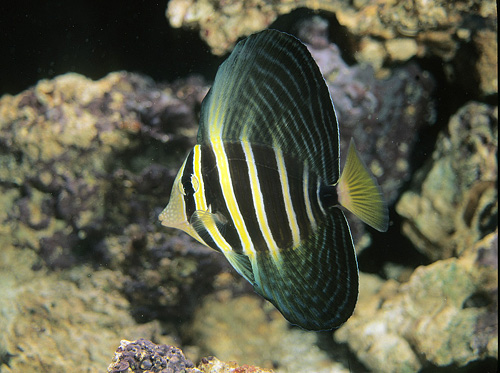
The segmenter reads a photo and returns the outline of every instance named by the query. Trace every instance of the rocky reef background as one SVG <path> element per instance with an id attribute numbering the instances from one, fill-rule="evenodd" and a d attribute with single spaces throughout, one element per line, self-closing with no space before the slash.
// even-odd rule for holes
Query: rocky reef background
<path id="1" fill-rule="evenodd" d="M 159 2 L 104 2 L 99 6 L 81 2 L 38 2 L 26 10 L 5 4 L 0 20 L 5 30 L 0 86 L 0 372 L 43 371 L 183 371 L 251 371 L 304 372 L 451 372 L 496 371 L 498 363 L 498 99 L 497 10 L 495 1 L 271 1 L 174 0 Z M 251 287 L 232 270 L 222 256 L 193 242 L 186 234 L 160 227 L 156 217 L 168 201 L 173 178 L 195 139 L 200 105 L 220 64 L 239 38 L 271 26 L 294 34 L 307 44 L 325 77 L 339 116 L 343 154 L 352 136 L 366 163 L 381 182 L 391 209 L 391 225 L 387 234 L 376 233 L 350 217 L 361 270 L 359 302 L 352 318 L 335 332 L 314 333 L 291 327 L 273 307 L 253 293 Z"/>

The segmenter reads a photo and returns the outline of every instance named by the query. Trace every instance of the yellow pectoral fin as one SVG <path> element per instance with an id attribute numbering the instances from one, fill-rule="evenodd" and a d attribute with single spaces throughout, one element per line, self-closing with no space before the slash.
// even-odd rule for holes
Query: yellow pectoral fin
<path id="1" fill-rule="evenodd" d="M 209 211 L 196 210 L 191 218 L 191 224 L 194 229 L 198 232 L 207 232 L 203 234 L 209 234 L 212 236 L 223 236 L 225 231 L 225 226 L 227 221 L 223 215 L 219 214 L 215 214 Z"/>
<path id="2" fill-rule="evenodd" d="M 360 158 L 354 144 L 354 141 L 351 139 L 346 163 L 338 183 L 337 188 L 340 204 L 360 218 L 364 222 L 379 231 L 387 231 L 389 220 L 388 209 L 383 197 L 381 189 L 377 182 Z"/>

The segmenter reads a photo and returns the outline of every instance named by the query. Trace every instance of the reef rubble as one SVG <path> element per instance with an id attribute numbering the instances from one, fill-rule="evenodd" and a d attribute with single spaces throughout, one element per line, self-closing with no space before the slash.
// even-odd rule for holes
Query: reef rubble
<path id="1" fill-rule="evenodd" d="M 274 371 L 251 365 L 239 365 L 234 361 L 226 362 L 222 361 L 213 356 L 203 357 L 197 367 L 188 359 L 184 356 L 183 351 L 173 346 L 165 345 L 158 345 L 148 340 L 142 339 L 134 341 L 122 340 L 108 369 L 108 373 L 213 373 L 229 373 L 233 372 L 244 373 L 271 373 Z"/>
<path id="2" fill-rule="evenodd" d="M 438 56 L 451 72 L 471 72 L 463 67 L 468 66 L 480 77 L 479 90 L 486 95 L 498 92 L 497 44 L 497 3 L 492 0 L 477 2 L 473 1 L 455 2 L 445 0 L 431 1 L 420 0 L 409 3 L 402 1 L 390 1 L 303 0 L 297 1 L 281 0 L 277 1 L 263 0 L 244 1 L 235 3 L 222 0 L 173 0 L 168 3 L 166 15 L 173 27 L 185 27 L 199 30 L 201 38 L 205 40 L 214 54 L 223 54 L 232 49 L 238 39 L 268 27 L 281 15 L 287 14 L 296 9 L 307 8 L 325 14 L 334 14 L 339 23 L 357 43 L 356 59 L 360 62 L 365 62 L 373 66 L 376 71 L 383 69 L 384 64 L 392 64 L 407 61 L 414 57 Z M 462 49 L 470 45 L 469 53 L 478 54 L 478 58 L 463 59 Z"/>
<path id="3" fill-rule="evenodd" d="M 402 195 L 396 206 L 396 210 L 403 219 L 402 230 L 423 253 L 433 260 L 444 259 L 454 256 L 460 256 L 474 247 L 474 243 L 493 231 L 497 225 L 498 213 L 498 198 L 496 185 L 498 177 L 497 157 L 498 143 L 498 108 L 476 102 L 470 102 L 465 105 L 450 119 L 447 132 L 441 133 L 437 140 L 435 149 L 428 163 L 415 173 L 414 180 L 409 190 Z"/>

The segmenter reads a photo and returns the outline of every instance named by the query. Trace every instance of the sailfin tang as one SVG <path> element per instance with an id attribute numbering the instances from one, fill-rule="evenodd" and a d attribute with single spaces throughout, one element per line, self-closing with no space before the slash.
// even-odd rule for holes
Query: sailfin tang
<path id="1" fill-rule="evenodd" d="M 340 204 L 360 218 L 361 220 L 375 229 L 383 232 L 388 229 L 389 218 L 387 206 L 384 200 L 381 189 L 377 182 L 359 156 L 352 139 L 351 139 L 346 162 L 337 186 L 338 195 Z"/>
<path id="2" fill-rule="evenodd" d="M 318 228 L 315 234 L 295 248 L 281 251 L 282 261 L 276 262 L 268 252 L 258 252 L 256 271 L 254 270 L 255 282 L 254 286 L 256 291 L 275 305 L 289 322 L 309 330 L 329 330 L 339 326 L 351 316 L 357 300 L 358 290 L 358 278 L 357 263 L 349 228 L 343 213 L 340 209 L 334 208 Z"/>
<path id="3" fill-rule="evenodd" d="M 211 141 L 224 141 L 237 142 L 242 141 L 279 148 L 285 153 L 307 162 L 308 166 L 326 182 L 332 184 L 337 182 L 339 174 L 339 137 L 337 120 L 327 85 L 314 60 L 304 44 L 291 35 L 274 30 L 265 30 L 240 41 L 226 61 L 219 67 L 214 84 L 203 102 L 197 143 L 207 143 Z"/>

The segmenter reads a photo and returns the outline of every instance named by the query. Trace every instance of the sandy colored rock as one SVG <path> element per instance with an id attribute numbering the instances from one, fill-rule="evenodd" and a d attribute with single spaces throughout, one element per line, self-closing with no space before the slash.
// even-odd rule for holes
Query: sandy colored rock
<path id="1" fill-rule="evenodd" d="M 438 261 L 428 266 L 417 268 L 410 278 L 408 282 L 400 284 L 390 280 L 380 285 L 382 280 L 362 274 L 360 281 L 361 296 L 353 316 L 333 336 L 339 342 L 346 342 L 366 366 L 374 372 L 414 372 L 430 363 L 436 366 L 447 366 L 451 364 L 463 366 L 472 361 L 490 357 L 495 358 L 498 353 L 498 298 L 496 294 L 498 287 L 498 266 L 493 262 L 498 256 L 497 242 L 499 233 L 495 232 L 487 236 L 476 244 L 465 256 Z M 492 258 L 485 261 L 486 256 Z M 369 286 L 370 282 L 377 284 Z"/>
<path id="2" fill-rule="evenodd" d="M 387 56 L 387 52 L 384 43 L 381 42 L 373 38 L 365 37 L 361 39 L 359 44 L 359 48 L 355 55 L 357 60 L 368 64 L 372 66 L 376 71 L 380 71 L 384 63 Z"/>
<path id="3" fill-rule="evenodd" d="M 50 274 L 43 271 L 35 272 L 30 269 L 37 259 L 33 252 L 2 245 L 0 276 L 2 280 L 0 286 L 0 354 L 1 358 L 0 367 L 1 372 L 33 372 L 37 371 L 66 372 L 76 370 L 90 372 L 102 372 L 109 362 L 110 353 L 122 337 L 133 339 L 143 336 L 149 338 L 162 338 L 157 333 L 161 329 L 158 322 L 138 325 L 129 313 L 129 303 L 119 291 L 122 280 L 119 273 L 108 271 L 93 272 L 88 268 L 79 268 L 64 274 Z"/>
<path id="4" fill-rule="evenodd" d="M 204 373 L 230 373 L 234 372 L 249 373 L 273 373 L 274 371 L 270 369 L 266 369 L 251 365 L 240 365 L 234 361 L 226 362 L 220 360 L 215 357 L 211 356 L 206 358 L 203 358 L 197 368 Z"/>
<path id="5" fill-rule="evenodd" d="M 225 292 L 219 292 L 207 297 L 196 311 L 189 333 L 192 339 L 196 339 L 201 349 L 201 356 L 213 355 L 224 361 L 236 361 L 240 364 L 248 364 L 255 365 L 278 372 L 333 372 L 346 373 L 350 370 L 341 364 L 331 361 L 327 354 L 316 346 L 316 333 L 295 329 L 290 329 L 288 323 L 275 308 L 256 296 L 250 296 L 246 295 L 232 298 Z"/>
<path id="6" fill-rule="evenodd" d="M 132 315 L 147 320 L 189 313 L 186 307 L 195 307 L 185 296 L 192 287 L 192 298 L 196 298 L 196 292 L 204 293 L 211 284 L 206 280 L 204 286 L 195 285 L 195 276 L 210 278 L 220 265 L 214 260 L 214 266 L 200 266 L 203 257 L 210 255 L 185 237 L 171 237 L 155 223 L 158 212 L 166 205 L 172 182 L 184 152 L 192 146 L 196 135 L 195 109 L 207 91 L 201 79 L 192 78 L 174 85 L 158 85 L 149 78 L 119 71 L 94 82 L 78 74 L 68 74 L 41 81 L 35 86 L 15 96 L 5 95 L 0 99 L 0 134 L 2 149 L 0 159 L 0 233 L 9 238 L 10 244 L 22 249 L 29 248 L 38 254 L 34 269 L 62 270 L 86 263 L 127 273 L 121 290 L 130 302 Z"/>
<path id="7" fill-rule="evenodd" d="M 394 61 L 404 61 L 408 60 L 417 54 L 418 48 L 416 41 L 413 39 L 405 38 L 407 39 L 398 38 L 400 39 L 395 39 L 387 40 L 385 44 L 390 59 Z"/>
<path id="8" fill-rule="evenodd" d="M 411 47 L 398 57 L 404 60 L 417 54 L 421 57 L 425 55 L 437 55 L 446 60 L 452 59 L 460 46 L 455 37 L 459 29 L 474 29 L 467 21 L 469 15 L 474 15 L 491 24 L 496 20 L 496 6 L 493 0 L 481 2 L 481 6 L 477 7 L 474 2 L 451 3 L 445 0 L 435 1 L 418 0 L 411 6 L 404 2 L 379 0 L 375 1 L 313 0 L 290 1 L 286 0 L 277 1 L 255 0 L 235 3 L 219 0 L 171 0 L 165 13 L 173 27 L 187 27 L 200 29 L 200 36 L 205 40 L 215 54 L 223 54 L 232 48 L 238 39 L 268 27 L 278 16 L 302 7 L 334 13 L 341 25 L 347 28 L 349 32 L 361 40 L 367 37 L 390 41 L 401 35 L 413 39 Z"/>
<path id="9" fill-rule="evenodd" d="M 481 95 L 491 95 L 498 91 L 497 24 L 496 2 L 492 0 L 484 1 L 478 5 L 473 1 L 466 1 L 458 3 L 446 0 L 432 1 L 416 1 L 410 5 L 403 1 L 388 1 L 306 0 L 296 1 L 282 0 L 278 1 L 260 0 L 243 1 L 237 3 L 220 0 L 173 0 L 168 3 L 166 15 L 173 27 L 184 27 L 200 30 L 200 37 L 206 41 L 214 54 L 221 55 L 229 52 L 239 39 L 269 27 L 281 15 L 286 15 L 296 9 L 303 8 L 334 14 L 341 26 L 347 30 L 350 46 L 358 62 L 371 65 L 379 77 L 388 76 L 387 64 L 402 63 L 414 57 L 423 58 L 436 58 L 442 61 L 444 68 L 452 79 L 456 79 L 469 90 L 480 89 Z M 470 80 L 471 72 L 481 79 L 481 84 L 478 88 Z M 296 27 L 300 38 L 300 19 Z"/>
<path id="10" fill-rule="evenodd" d="M 421 251 L 434 260 L 460 254 L 472 247 L 474 243 L 495 229 L 498 210 L 498 198 L 496 184 L 498 174 L 496 156 L 498 145 L 498 108 L 472 102 L 464 106 L 449 120 L 449 134 L 442 134 L 439 138 L 431 161 L 417 173 L 410 191 L 404 193 L 396 207 L 397 212 L 404 218 L 403 231 Z"/>
<path id="11" fill-rule="evenodd" d="M 498 37 L 496 32 L 492 30 L 479 30 L 474 38 L 475 44 L 476 44 L 480 55 L 476 66 L 480 82 L 480 89 L 483 94 L 498 94 Z"/>

